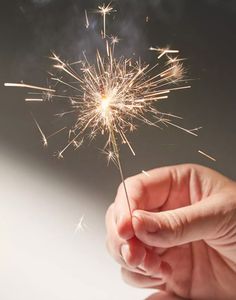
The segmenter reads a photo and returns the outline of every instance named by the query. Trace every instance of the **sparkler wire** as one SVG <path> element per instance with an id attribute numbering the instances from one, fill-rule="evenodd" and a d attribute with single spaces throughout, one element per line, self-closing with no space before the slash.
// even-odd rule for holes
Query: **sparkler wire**
<path id="1" fill-rule="evenodd" d="M 123 170 L 120 158 L 118 146 L 117 144 L 115 135 L 113 130 L 111 130 L 111 141 L 114 153 L 116 157 L 117 163 L 119 170 L 121 178 L 125 193 L 125 195 L 127 202 L 130 215 L 132 221 L 132 212 L 130 203 L 128 193 Z"/>

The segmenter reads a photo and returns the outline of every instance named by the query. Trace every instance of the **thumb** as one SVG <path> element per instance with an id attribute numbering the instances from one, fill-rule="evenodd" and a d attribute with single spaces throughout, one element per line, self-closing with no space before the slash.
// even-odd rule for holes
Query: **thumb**
<path id="1" fill-rule="evenodd" d="M 132 217 L 132 222 L 135 234 L 138 239 L 147 245 L 157 247 L 163 247 L 165 248 L 172 247 L 199 240 L 216 239 L 222 236 L 222 228 L 225 228 L 224 224 L 226 221 L 227 214 L 232 211 L 232 207 L 227 204 L 227 208 L 225 208 L 225 203 L 221 199 L 224 197 L 213 197 L 213 196 L 192 205 L 172 210 L 155 213 L 139 210 L 134 211 Z"/>

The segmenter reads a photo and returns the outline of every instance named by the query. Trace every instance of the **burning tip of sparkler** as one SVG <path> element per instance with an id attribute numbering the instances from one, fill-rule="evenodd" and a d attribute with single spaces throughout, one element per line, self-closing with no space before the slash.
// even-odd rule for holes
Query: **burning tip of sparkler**
<path id="1" fill-rule="evenodd" d="M 111 103 L 111 98 L 110 98 L 106 96 L 102 96 L 101 99 L 100 107 L 101 109 L 102 115 L 105 117 L 109 111 L 109 110 Z"/>

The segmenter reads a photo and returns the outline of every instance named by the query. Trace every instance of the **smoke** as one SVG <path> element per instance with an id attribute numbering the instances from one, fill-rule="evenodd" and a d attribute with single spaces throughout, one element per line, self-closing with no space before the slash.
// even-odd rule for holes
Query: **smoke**
<path id="1" fill-rule="evenodd" d="M 32 0 L 32 3 L 37 6 L 44 6 L 54 1 L 55 0 Z"/>
<path id="2" fill-rule="evenodd" d="M 32 38 L 30 47 L 26 48 L 25 57 L 26 61 L 22 62 L 27 69 L 33 66 L 34 62 L 37 58 L 45 56 L 52 50 L 66 59 L 76 60 L 81 58 L 83 51 L 85 51 L 88 58 L 94 57 L 94 53 L 97 48 L 102 48 L 102 42 L 100 37 L 100 33 L 102 28 L 102 17 L 94 13 L 94 9 L 103 2 L 107 3 L 111 1 L 79 0 L 32 0 L 28 1 L 20 0 L 25 19 L 31 33 Z M 146 59 L 145 55 L 149 56 L 147 49 L 151 46 L 164 46 L 168 45 L 176 47 L 174 34 L 178 27 L 174 25 L 179 23 L 192 10 L 191 6 L 193 2 L 186 0 L 148 0 L 144 1 L 136 0 L 113 0 L 113 5 L 118 12 L 107 17 L 107 31 L 109 35 L 116 35 L 121 39 L 120 43 L 117 47 L 116 55 L 132 56 L 135 52 L 136 56 L 141 56 Z M 226 1 L 218 0 L 206 0 L 201 2 L 198 10 L 207 8 L 209 9 L 223 6 Z M 85 29 L 85 9 L 87 10 L 90 24 L 89 30 Z M 224 5 L 224 9 L 234 8 L 236 1 L 229 1 Z M 147 15 L 149 19 L 148 24 L 146 21 Z"/>

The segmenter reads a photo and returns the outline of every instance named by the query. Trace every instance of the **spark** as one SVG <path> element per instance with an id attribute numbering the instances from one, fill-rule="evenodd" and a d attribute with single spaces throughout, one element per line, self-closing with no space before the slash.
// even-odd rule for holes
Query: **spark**
<path id="1" fill-rule="evenodd" d="M 204 152 L 200 150 L 199 149 L 198 153 L 213 161 L 216 162 L 216 159 Z"/>
<path id="2" fill-rule="evenodd" d="M 109 5 L 103 4 L 104 5 L 99 5 L 98 8 L 97 13 L 101 14 L 103 18 L 103 38 L 106 38 L 106 16 L 112 14 L 110 13 L 115 12 L 117 11 L 112 8 L 114 7 L 111 7 L 111 3 L 107 4 Z"/>
<path id="3" fill-rule="evenodd" d="M 55 132 L 54 132 L 51 134 L 47 136 L 47 141 L 50 137 L 51 138 L 57 135 L 66 129 L 68 128 L 66 127 L 64 127 L 60 129 Z"/>
<path id="4" fill-rule="evenodd" d="M 179 50 L 175 50 L 167 48 L 160 48 L 150 47 L 149 49 L 152 51 L 156 51 L 160 53 L 158 57 L 159 60 L 162 56 L 163 56 L 167 54 L 172 54 L 179 53 Z"/>
<path id="5" fill-rule="evenodd" d="M 25 101 L 28 102 L 42 102 L 45 101 L 41 98 L 26 98 Z"/>
<path id="6" fill-rule="evenodd" d="M 75 234 L 79 233 L 77 232 L 82 232 L 86 230 L 87 229 L 87 225 L 85 224 L 84 217 L 85 219 L 84 214 L 80 219 L 77 225 L 76 226 L 74 233 Z"/>
<path id="7" fill-rule="evenodd" d="M 118 167 L 117 165 L 115 153 L 110 150 L 106 150 L 102 149 L 101 152 L 101 153 L 106 155 L 107 159 L 107 167 L 110 163 L 111 162 L 112 162 Z"/>
<path id="8" fill-rule="evenodd" d="M 120 40 L 117 36 L 111 36 L 111 45 L 115 46 L 117 44 L 121 41 Z"/>
<path id="9" fill-rule="evenodd" d="M 88 16 L 87 10 L 85 10 L 85 18 L 86 24 L 85 25 L 86 29 L 88 29 L 90 25 L 89 21 Z"/>
<path id="10" fill-rule="evenodd" d="M 57 92 L 53 89 L 41 87 L 36 86 L 22 83 L 4 83 L 4 86 L 9 87 L 13 87 L 26 88 L 39 90 L 51 92 Z"/>
<path id="11" fill-rule="evenodd" d="M 41 135 L 44 147 L 47 147 L 48 146 L 48 142 L 47 139 L 40 126 L 33 114 L 31 112 L 31 115 L 39 131 Z"/>
<path id="12" fill-rule="evenodd" d="M 150 177 L 150 174 L 147 172 L 143 170 L 142 172 L 146 177 Z"/>

